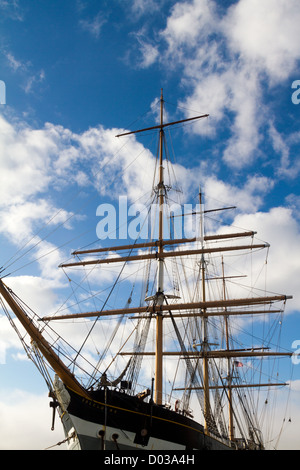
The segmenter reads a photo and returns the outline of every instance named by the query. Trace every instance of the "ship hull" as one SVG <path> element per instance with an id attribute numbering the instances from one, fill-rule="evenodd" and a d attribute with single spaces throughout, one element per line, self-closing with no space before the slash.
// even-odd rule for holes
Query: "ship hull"
<path id="1" fill-rule="evenodd" d="M 191 419 L 176 412 L 154 404 L 144 402 L 134 397 L 120 391 L 106 389 L 92 392 L 90 400 L 65 387 L 65 394 L 68 398 L 61 407 L 61 418 L 70 450 L 158 450 L 181 451 L 204 450 L 227 450 L 231 449 L 225 443 L 211 436 L 207 436 L 204 432 L 203 426 Z"/>

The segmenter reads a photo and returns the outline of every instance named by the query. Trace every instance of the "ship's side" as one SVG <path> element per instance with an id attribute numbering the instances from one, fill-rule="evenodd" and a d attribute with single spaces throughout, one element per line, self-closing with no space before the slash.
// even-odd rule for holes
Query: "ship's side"
<path id="1" fill-rule="evenodd" d="M 226 443 L 216 437 L 205 434 L 203 426 L 192 419 L 164 406 L 159 406 L 152 402 L 147 403 L 136 397 L 128 395 L 125 391 L 106 388 L 91 393 L 91 398 L 89 399 L 60 384 L 60 397 L 63 389 L 64 399 L 59 399 L 60 414 L 67 440 L 69 449 L 76 450 L 168 450 L 176 451 L 209 450 L 229 450 L 230 448 Z"/>

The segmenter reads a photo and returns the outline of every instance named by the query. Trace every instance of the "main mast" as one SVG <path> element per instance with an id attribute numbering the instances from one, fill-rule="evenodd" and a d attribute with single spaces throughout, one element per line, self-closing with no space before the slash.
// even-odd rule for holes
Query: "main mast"
<path id="1" fill-rule="evenodd" d="M 164 138 L 163 121 L 163 91 L 161 88 L 160 109 L 160 124 L 161 126 L 159 136 L 159 180 L 157 188 L 158 189 L 159 209 L 159 225 L 158 248 L 158 264 L 157 289 L 155 303 L 158 305 L 162 305 L 164 300 L 164 258 L 161 256 L 163 252 L 163 212 L 165 191 L 163 171 L 163 142 Z M 156 348 L 154 397 L 155 403 L 162 404 L 163 374 L 163 315 L 159 312 L 156 316 Z"/>
<path id="2" fill-rule="evenodd" d="M 167 256 L 163 249 L 165 242 L 163 239 L 163 211 L 165 195 L 165 190 L 163 168 L 163 154 L 164 132 L 165 127 L 209 116 L 207 114 L 168 123 L 163 123 L 163 91 L 161 88 L 160 107 L 160 124 L 158 125 L 143 129 L 128 132 L 117 135 L 117 137 L 146 131 L 150 130 L 159 129 L 159 181 L 157 186 L 159 205 L 159 234 L 157 243 L 158 249 L 157 257 L 158 261 L 157 291 L 154 297 L 150 297 L 153 302 L 154 306 L 162 306 L 164 301 L 164 258 Z M 155 366 L 154 400 L 158 404 L 162 404 L 163 380 L 163 317 L 162 312 L 157 311 L 156 316 L 156 327 Z"/>

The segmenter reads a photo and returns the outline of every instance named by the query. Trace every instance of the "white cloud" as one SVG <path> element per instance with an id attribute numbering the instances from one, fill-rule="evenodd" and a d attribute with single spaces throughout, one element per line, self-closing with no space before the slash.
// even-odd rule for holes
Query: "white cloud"
<path id="1" fill-rule="evenodd" d="M 22 61 L 17 59 L 12 52 L 8 51 L 4 49 L 3 53 L 7 60 L 9 66 L 13 71 L 13 72 L 17 73 L 22 77 L 23 83 L 21 86 L 26 94 L 33 93 L 35 90 L 37 85 L 45 81 L 46 75 L 44 69 L 37 71 L 33 70 L 32 62 L 28 61 Z"/>
<path id="2" fill-rule="evenodd" d="M 167 24 L 165 29 L 161 34 L 163 38 L 167 41 L 169 53 L 175 54 L 182 58 L 181 54 L 183 49 L 187 48 L 196 47 L 200 38 L 205 38 L 211 31 L 212 24 L 215 24 L 214 9 L 214 3 L 209 0 L 194 0 L 191 2 L 177 2 L 173 7 L 170 15 L 167 20 Z"/>
<path id="3" fill-rule="evenodd" d="M 0 10 L 2 11 L 2 15 L 10 18 L 14 20 L 21 21 L 23 20 L 23 14 L 22 9 L 21 9 L 19 0 L 0 0 Z"/>
<path id="4" fill-rule="evenodd" d="M 297 0 L 288 3 L 284 0 L 240 0 L 227 9 L 218 9 L 215 0 L 194 0 L 187 2 L 178 2 L 174 5 L 166 22 L 166 28 L 159 33 L 162 40 L 160 57 L 168 61 L 168 67 L 181 67 L 182 81 L 185 88 L 190 90 L 188 97 L 179 104 L 191 111 L 185 111 L 188 116 L 194 114 L 194 110 L 209 113 L 210 117 L 206 126 L 193 125 L 194 133 L 210 135 L 214 137 L 219 130 L 221 121 L 231 135 L 226 144 L 222 158 L 230 168 L 240 169 L 251 165 L 260 155 L 261 129 L 270 118 L 268 107 L 264 101 L 263 91 L 266 86 L 285 80 L 295 68 L 300 58 L 298 45 L 300 8 Z"/>
<path id="5" fill-rule="evenodd" d="M 276 391 L 278 392 L 273 391 L 273 394 L 276 393 L 276 401 L 272 414 L 269 415 L 269 419 L 272 424 L 272 434 L 266 432 L 265 436 L 272 438 L 268 444 L 270 450 L 299 450 L 299 442 L 298 423 L 300 414 L 299 401 L 299 390 L 295 389 L 293 383 L 292 384 L 291 388 L 287 386 Z M 265 421 L 265 427 L 267 427 L 267 421 Z"/>
<path id="6" fill-rule="evenodd" d="M 106 22 L 107 21 L 103 16 L 103 15 L 100 11 L 95 17 L 90 20 L 82 19 L 79 23 L 82 29 L 88 32 L 94 37 L 97 39 L 99 38 L 102 27 Z"/>
<path id="7" fill-rule="evenodd" d="M 42 68 L 40 71 L 33 75 L 29 76 L 26 83 L 24 87 L 24 89 L 27 94 L 33 91 L 33 88 L 36 84 L 41 83 L 45 80 L 45 72 Z"/>
<path id="8" fill-rule="evenodd" d="M 6 53 L 6 57 L 8 61 L 9 65 L 13 70 L 13 71 L 17 71 L 19 69 L 24 69 L 24 67 L 25 67 L 23 63 L 15 58 L 12 53 L 8 52 Z"/>
<path id="9" fill-rule="evenodd" d="M 58 292 L 59 288 L 63 286 L 54 280 L 29 275 L 23 276 L 11 276 L 3 281 L 11 289 L 31 310 L 31 315 L 34 311 L 40 317 L 51 314 L 57 309 L 60 302 Z M 29 360 L 16 333 L 11 324 L 5 316 L 1 314 L 0 319 L 0 355 L 0 364 L 7 364 L 10 352 L 15 360 Z M 24 341 L 28 344 L 28 338 L 22 325 L 14 318 L 15 325 Z"/>
<path id="10" fill-rule="evenodd" d="M 59 300 L 58 294 L 54 289 L 63 286 L 54 280 L 31 275 L 21 275 L 19 276 L 12 276 L 3 282 L 10 288 L 36 313 L 41 316 L 52 313 L 57 307 Z"/>
<path id="11" fill-rule="evenodd" d="M 194 69 L 195 63 L 193 69 L 194 70 L 188 72 L 192 74 L 190 77 L 194 83 L 194 86 L 192 87 L 190 96 L 179 104 L 182 106 L 192 110 L 199 110 L 204 113 L 209 113 L 210 117 L 205 123 L 205 125 L 193 125 L 194 132 L 207 135 L 215 136 L 217 123 L 224 118 L 225 110 L 229 103 L 229 95 L 228 80 L 217 73 L 213 73 L 207 76 L 200 78 L 196 81 L 193 77 L 198 72 Z M 188 117 L 195 115 L 194 111 L 188 112 Z"/>
<path id="12" fill-rule="evenodd" d="M 158 0 L 133 0 L 131 7 L 132 14 L 139 18 L 143 15 L 151 13 L 152 14 L 157 11 L 160 7 L 162 3 L 157 1 Z"/>
<path id="13" fill-rule="evenodd" d="M 76 162 L 84 161 L 87 157 L 86 153 L 80 154 L 79 144 L 81 136 L 74 134 L 61 126 L 48 123 L 41 129 L 33 129 L 23 122 L 17 120 L 10 122 L 0 115 L 0 160 L 2 179 L 2 184 L 0 190 L 0 206 L 7 206 L 27 202 L 31 198 L 48 190 L 50 186 L 58 185 L 63 186 L 67 177 L 69 184 L 78 179 L 82 184 L 85 179 L 83 170 L 76 166 Z"/>
<path id="14" fill-rule="evenodd" d="M 293 141 L 298 138 L 297 134 L 285 136 L 278 132 L 273 123 L 270 123 L 269 132 L 273 148 L 276 154 L 280 155 L 280 164 L 277 169 L 277 175 L 282 178 L 294 179 L 298 177 L 300 169 L 300 164 L 299 159 L 295 157 L 292 153 Z"/>
<path id="15" fill-rule="evenodd" d="M 300 218 L 300 196 L 292 193 L 286 197 L 285 202 L 286 202 L 288 207 L 292 210 L 294 216 L 299 222 Z"/>
<path id="16" fill-rule="evenodd" d="M 70 226 L 69 218 L 74 220 L 72 213 L 52 203 L 50 193 L 42 197 L 52 187 L 56 185 L 61 177 L 62 166 L 58 165 L 60 172 L 55 166 L 59 153 L 69 145 L 69 133 L 58 127 L 46 125 L 44 129 L 33 129 L 20 122 L 12 124 L 0 116 L 0 163 L 2 182 L 0 192 L 0 231 L 18 248 L 24 247 L 26 252 L 33 248 L 34 257 L 43 257 L 40 265 L 44 273 L 47 268 L 47 277 L 55 275 L 54 265 L 58 263 L 58 251 L 55 245 L 43 240 L 43 233 L 36 235 L 37 231 L 46 226 L 50 231 L 62 224 L 67 230 Z M 49 257 L 44 257 L 44 253 L 51 253 Z M 69 159 L 69 166 L 74 162 Z M 6 261 L 3 256 L 2 262 Z"/>
<path id="17" fill-rule="evenodd" d="M 121 131 L 117 129 L 92 128 L 80 134 L 75 134 L 65 128 L 47 123 L 42 129 L 33 129 L 21 122 L 10 123 L 1 116 L 0 121 L 0 169 L 4 180 L 0 190 L 0 232 L 19 249 L 23 248 L 21 255 L 26 254 L 26 258 L 21 258 L 20 263 L 10 266 L 16 259 L 2 260 L 12 273 L 21 265 L 25 265 L 36 260 L 42 276 L 59 282 L 62 274 L 57 268 L 61 261 L 69 256 L 58 249 L 58 242 L 44 238 L 49 233 L 55 233 L 58 228 L 72 229 L 74 223 L 84 216 L 85 201 L 81 202 L 83 209 L 83 215 L 79 216 L 82 207 L 76 207 L 77 213 L 63 207 L 64 195 L 68 185 L 68 193 L 73 184 L 79 185 L 78 194 L 87 188 L 83 185 L 89 185 L 91 190 L 96 189 L 101 196 L 112 198 L 117 204 L 119 196 L 127 195 L 129 204 L 136 202 L 145 203 L 150 198 L 154 182 L 153 177 L 149 178 L 155 172 L 155 159 L 151 152 L 138 143 L 134 136 L 119 138 L 114 137 Z M 184 168 L 177 164 L 173 168 L 165 169 L 166 184 L 169 172 L 177 171 L 179 185 L 189 189 L 192 185 L 198 185 L 197 174 L 193 171 Z M 51 201 L 59 196 L 60 206 Z M 16 262 L 19 256 L 17 252 Z"/>
<path id="18" fill-rule="evenodd" d="M 292 295 L 294 300 L 288 300 L 286 307 L 287 311 L 294 311 L 298 310 L 300 302 L 300 296 L 298 287 L 300 274 L 300 267 L 299 263 L 300 255 L 300 232 L 298 223 L 293 217 L 291 210 L 283 207 L 274 207 L 268 212 L 258 212 L 251 214 L 242 214 L 237 216 L 234 220 L 232 226 L 237 227 L 243 227 L 257 232 L 256 238 L 270 243 L 270 251 L 266 267 L 267 271 L 267 290 L 281 294 Z M 256 287 L 263 289 L 265 288 L 265 280 L 263 277 L 260 282 Z M 291 249 L 293 254 L 291 255 Z"/>
<path id="19" fill-rule="evenodd" d="M 138 65 L 142 68 L 146 68 L 156 62 L 159 53 L 157 48 L 154 46 L 139 39 L 140 49 L 140 54 L 141 52 L 142 59 Z"/>
<path id="20" fill-rule="evenodd" d="M 8 349 L 13 348 L 20 348 L 20 343 L 18 338 L 7 319 L 4 315 L 0 315 L 0 368 L 1 364 L 5 364 L 7 359 L 7 353 Z"/>
<path id="21" fill-rule="evenodd" d="M 287 2 L 283 0 L 241 0 L 230 8 L 223 23 L 224 30 L 229 40 L 231 48 L 240 54 L 243 59 L 250 62 L 252 66 L 266 72 L 271 82 L 285 80 L 295 68 L 297 62 L 300 58 L 300 53 L 298 45 L 300 38 L 299 24 L 300 18 L 300 6 L 298 0 L 291 0 Z"/>
<path id="22" fill-rule="evenodd" d="M 207 177 L 205 181 L 205 197 L 209 208 L 216 206 L 216 200 L 219 204 L 222 201 L 230 205 L 236 205 L 239 211 L 243 213 L 254 213 L 260 208 L 263 202 L 263 198 L 267 192 L 271 190 L 273 186 L 273 182 L 266 177 L 253 175 L 248 177 L 242 188 L 235 186 L 218 179 L 213 176 Z"/>
<path id="23" fill-rule="evenodd" d="M 38 230 L 47 226 L 50 231 L 63 223 L 65 228 L 70 228 L 69 220 L 73 214 L 53 204 L 49 192 L 45 197 L 41 195 L 48 192 L 51 187 L 55 186 L 61 177 L 62 169 L 59 164 L 59 172 L 54 164 L 59 159 L 58 154 L 68 146 L 70 136 L 68 132 L 59 127 L 47 125 L 42 129 L 33 129 L 21 122 L 10 123 L 0 115 L 0 164 L 2 179 L 0 194 L 0 231 L 17 247 L 25 247 L 25 252 L 34 247 L 35 256 L 41 257 L 47 252 L 52 252 L 50 256 L 43 259 L 41 266 L 44 272 L 47 266 L 47 277 L 54 275 L 53 267 L 58 260 L 54 245 L 41 239 L 43 234 L 35 235 Z M 69 158 L 69 166 L 73 163 Z M 6 261 L 2 256 L 2 262 Z"/>
<path id="24" fill-rule="evenodd" d="M 230 112 L 232 123 L 230 127 L 231 136 L 228 140 L 223 157 L 225 162 L 231 167 L 240 168 L 251 164 L 256 157 L 256 150 L 260 142 L 259 133 L 259 128 L 262 121 L 262 109 L 258 109 L 261 96 L 261 91 L 257 70 L 241 58 L 231 55 L 224 25 L 227 20 L 226 16 L 221 18 L 214 2 L 207 0 L 195 0 L 191 2 L 177 3 L 174 7 L 171 15 L 168 19 L 166 28 L 161 34 L 166 41 L 168 46 L 166 54 L 170 63 L 174 61 L 183 65 L 183 82 L 191 91 L 186 99 L 179 104 L 188 109 L 209 113 L 210 117 L 205 126 L 193 126 L 194 132 L 208 135 L 215 136 L 220 122 L 230 123 L 227 116 Z M 188 116 L 192 115 L 195 111 L 187 111 Z"/>
<path id="25" fill-rule="evenodd" d="M 227 110 L 234 112 L 235 116 L 232 128 L 232 136 L 228 141 L 223 157 L 227 164 L 232 167 L 239 168 L 247 166 L 253 162 L 257 156 L 257 149 L 261 140 L 259 128 L 262 122 L 263 112 L 262 106 L 259 104 L 261 97 L 260 89 L 256 74 L 251 72 L 246 66 L 241 70 L 231 71 L 230 83 L 231 100 Z"/>
<path id="26" fill-rule="evenodd" d="M 8 237 L 14 239 L 16 243 L 20 244 L 23 243 L 24 245 L 28 238 L 34 235 L 36 228 L 49 221 L 49 225 L 58 224 L 68 219 L 72 215 L 63 210 L 60 210 L 54 207 L 46 200 L 41 199 L 35 203 L 30 201 L 17 204 L 13 204 L 8 207 L 5 207 L 1 213 L 0 224 L 0 230 L 6 233 Z M 34 243 L 39 242 L 39 237 L 35 237 Z M 50 220 L 53 215 L 56 219 Z"/>
<path id="27" fill-rule="evenodd" d="M 52 409 L 49 408 L 49 400 L 46 393 L 40 395 L 19 390 L 9 390 L 9 392 L 2 389 L 0 393 L 0 415 L 1 419 L 0 440 L 0 449 L 5 450 L 44 450 L 53 446 L 53 450 L 66 450 L 66 445 L 54 446 L 59 442 L 63 441 L 65 437 L 58 416 L 56 418 L 56 426 L 54 431 L 51 431 Z"/>
<path id="28" fill-rule="evenodd" d="M 8 203 L 21 202 L 26 198 L 45 189 L 49 183 L 49 169 L 51 164 L 50 157 L 57 149 L 55 142 L 48 136 L 46 130 L 33 130 L 26 127 L 16 128 L 2 117 L 0 115 L 0 158 L 2 181 L 0 192 L 0 203 L 2 206 Z"/>

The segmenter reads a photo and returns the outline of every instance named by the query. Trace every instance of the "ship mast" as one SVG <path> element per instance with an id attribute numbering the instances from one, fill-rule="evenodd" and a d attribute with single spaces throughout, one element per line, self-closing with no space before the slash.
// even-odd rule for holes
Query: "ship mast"
<path id="1" fill-rule="evenodd" d="M 228 425 L 229 437 L 230 441 L 234 441 L 234 432 L 233 417 L 232 394 L 232 380 L 231 363 L 231 359 L 229 356 L 227 359 L 227 370 L 228 392 L 228 418 L 229 416 Z M 225 313 L 224 317 L 225 325 L 226 350 L 230 351 L 229 338 L 228 319 L 227 310 L 225 306 Z M 225 284 L 224 265 L 223 255 L 222 257 L 222 266 L 223 288 L 223 297 L 226 301 L 226 288 Z"/>
<path id="2" fill-rule="evenodd" d="M 163 121 L 163 91 L 161 88 L 160 109 L 160 122 L 161 126 L 159 136 L 159 180 L 157 188 L 158 189 L 159 207 L 159 226 L 158 249 L 158 272 L 157 289 L 155 303 L 158 305 L 162 305 L 164 298 L 164 258 L 160 256 L 163 252 L 163 213 L 165 190 L 163 175 L 163 142 L 164 138 Z M 157 313 L 156 318 L 156 349 L 155 372 L 154 395 L 154 401 L 158 404 L 162 404 L 163 362 L 163 317 L 161 313 Z"/>
<path id="3" fill-rule="evenodd" d="M 204 403 L 204 426 L 206 434 L 209 434 L 209 425 L 211 421 L 210 410 L 209 382 L 209 377 L 208 358 L 207 353 L 209 345 L 208 340 L 208 318 L 206 314 L 206 308 L 204 308 L 202 312 L 203 312 L 202 323 L 202 341 L 203 363 L 203 381 Z M 205 277 L 205 262 L 204 253 L 202 252 L 200 264 L 201 273 L 202 293 L 202 300 L 205 304 L 206 300 Z M 202 251 L 204 248 L 204 228 L 203 211 L 201 210 L 203 202 L 202 201 L 202 194 L 200 189 L 199 196 L 199 200 L 201 213 L 200 222 L 200 233 L 201 245 Z"/>
<path id="4" fill-rule="evenodd" d="M 157 257 L 158 261 L 157 291 L 154 297 L 145 300 L 153 300 L 154 306 L 162 306 L 164 301 L 164 259 L 166 255 L 163 248 L 165 243 L 163 239 L 163 211 L 166 188 L 164 184 L 163 163 L 163 154 L 164 132 L 165 127 L 184 122 L 207 117 L 207 114 L 168 123 L 163 123 L 163 89 L 161 89 L 160 106 L 160 124 L 156 126 L 120 134 L 116 136 L 118 137 L 154 129 L 159 129 L 159 180 L 156 188 L 158 193 L 159 207 L 159 234 L 157 243 L 158 249 Z M 162 404 L 163 383 L 163 316 L 162 312 L 157 310 L 156 315 L 156 334 L 155 357 L 155 372 L 154 395 L 154 401 L 158 404 Z"/>

